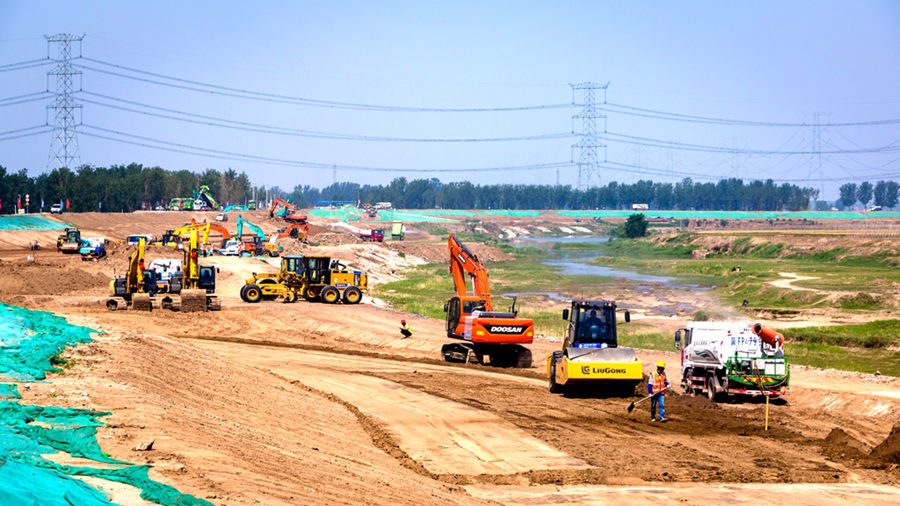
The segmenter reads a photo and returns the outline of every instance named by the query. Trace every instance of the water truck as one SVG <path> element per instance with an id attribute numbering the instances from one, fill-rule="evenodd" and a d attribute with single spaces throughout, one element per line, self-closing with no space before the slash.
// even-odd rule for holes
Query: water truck
<path id="1" fill-rule="evenodd" d="M 751 325 L 739 322 L 690 322 L 685 329 L 677 331 L 675 335 L 675 347 L 681 349 L 682 377 L 682 387 L 687 394 L 706 394 L 713 403 L 729 395 L 755 396 L 762 395 L 777 397 L 785 394 L 789 383 L 789 365 L 784 357 L 784 339 L 783 335 L 758 323 Z"/>

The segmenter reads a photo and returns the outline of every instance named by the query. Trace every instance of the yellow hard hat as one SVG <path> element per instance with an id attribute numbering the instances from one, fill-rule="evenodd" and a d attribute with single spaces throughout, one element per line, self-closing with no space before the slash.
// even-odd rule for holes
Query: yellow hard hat
<path id="1" fill-rule="evenodd" d="M 665 362 L 664 361 L 660 361 L 657 363 L 657 367 L 660 368 L 665 368 L 666 366 Z"/>

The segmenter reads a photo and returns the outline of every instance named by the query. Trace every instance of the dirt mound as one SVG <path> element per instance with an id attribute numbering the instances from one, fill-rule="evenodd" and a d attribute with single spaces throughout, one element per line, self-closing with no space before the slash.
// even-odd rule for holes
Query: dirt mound
<path id="1" fill-rule="evenodd" d="M 352 234 L 339 232 L 333 232 L 325 230 L 327 231 L 314 235 L 310 234 L 310 243 L 322 246 L 337 246 L 345 244 L 356 244 L 365 242 L 357 236 Z"/>
<path id="2" fill-rule="evenodd" d="M 871 451 L 870 458 L 886 463 L 900 464 L 900 422 L 893 427 L 891 432 L 886 439 Z"/>
<path id="3" fill-rule="evenodd" d="M 840 428 L 834 428 L 820 443 L 823 453 L 834 460 L 844 460 L 848 459 L 855 460 L 861 460 L 865 458 L 869 451 L 869 447 Z"/>
<path id="4" fill-rule="evenodd" d="M 109 281 L 108 277 L 98 274 L 92 274 L 78 268 L 73 268 L 62 264 L 37 261 L 27 262 L 2 261 L 0 265 L 0 299 L 15 295 L 59 295 L 77 291 L 79 292 L 108 286 Z"/>
<path id="5" fill-rule="evenodd" d="M 387 247 L 393 251 L 420 257 L 430 262 L 446 262 L 448 258 L 448 252 L 446 243 L 416 243 L 393 242 L 387 243 Z M 514 258 L 495 247 L 472 243 L 466 245 L 480 260 L 484 262 L 512 260 Z"/>

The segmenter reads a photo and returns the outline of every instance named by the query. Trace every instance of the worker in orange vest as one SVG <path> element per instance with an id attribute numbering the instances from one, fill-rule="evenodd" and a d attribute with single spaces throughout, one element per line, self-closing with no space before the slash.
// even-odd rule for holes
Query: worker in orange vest
<path id="1" fill-rule="evenodd" d="M 665 372 L 666 365 L 664 361 L 659 361 L 657 365 L 657 370 L 650 374 L 648 385 L 648 392 L 651 396 L 651 422 L 655 422 L 656 418 L 657 404 L 659 408 L 659 422 L 666 422 L 665 414 L 664 399 L 665 391 L 669 386 Z"/>

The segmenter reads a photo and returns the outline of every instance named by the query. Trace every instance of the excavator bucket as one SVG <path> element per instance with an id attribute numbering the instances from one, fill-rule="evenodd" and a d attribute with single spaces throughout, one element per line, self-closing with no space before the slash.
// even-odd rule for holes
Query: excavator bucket
<path id="1" fill-rule="evenodd" d="M 208 310 L 207 303 L 207 294 L 205 289 L 183 289 L 181 293 L 181 304 L 180 311 L 184 313 L 193 312 L 205 312 Z"/>

